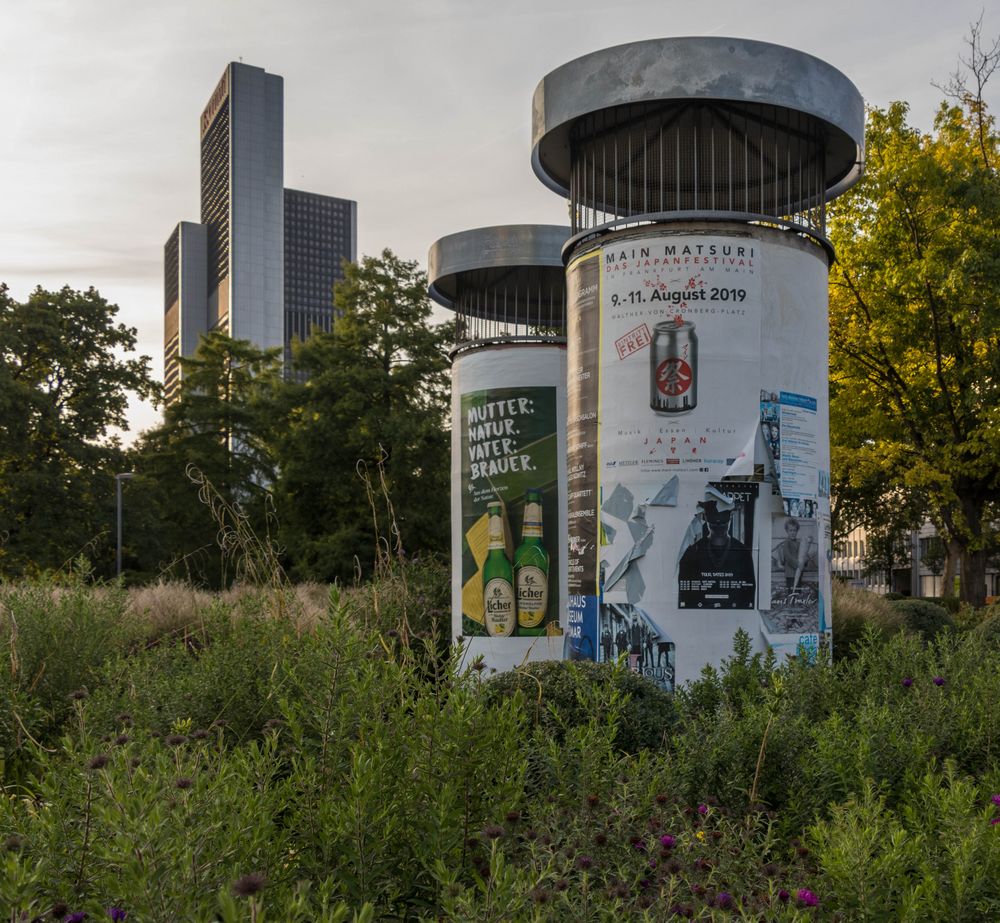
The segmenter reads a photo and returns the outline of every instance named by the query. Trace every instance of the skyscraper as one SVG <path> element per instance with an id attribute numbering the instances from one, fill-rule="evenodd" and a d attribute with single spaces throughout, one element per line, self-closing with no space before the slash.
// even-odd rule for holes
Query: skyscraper
<path id="1" fill-rule="evenodd" d="M 179 357 L 193 354 L 200 335 L 217 329 L 262 348 L 282 347 L 287 362 L 292 337 L 306 337 L 314 325 L 329 331 L 333 320 L 332 286 L 342 275 L 342 260 L 356 260 L 356 202 L 283 188 L 283 79 L 247 64 L 229 63 L 200 118 L 201 168 L 201 223 L 181 222 L 165 244 L 165 388 L 168 403 L 177 397 L 181 375 Z"/>

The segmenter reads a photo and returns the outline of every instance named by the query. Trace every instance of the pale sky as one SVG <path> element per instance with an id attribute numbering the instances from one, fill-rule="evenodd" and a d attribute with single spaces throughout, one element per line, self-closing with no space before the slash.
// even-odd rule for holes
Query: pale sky
<path id="1" fill-rule="evenodd" d="M 979 17 L 984 0 L 950 2 L 753 0 L 570 2 L 566 0 L 326 0 L 170 0 L 0 0 L 0 278 L 21 298 L 34 287 L 94 287 L 121 307 L 120 319 L 138 328 L 140 352 L 151 355 L 156 378 L 163 377 L 162 245 L 178 220 L 199 220 L 199 116 L 228 61 L 241 60 L 285 77 L 285 186 L 358 200 L 359 256 L 388 248 L 425 266 L 428 245 L 445 234 L 490 224 L 567 222 L 566 203 L 541 185 L 530 169 L 530 107 L 533 90 L 543 75 L 577 56 L 624 42 L 668 36 L 725 35 L 775 42 L 816 55 L 846 73 L 872 106 L 903 98 L 911 103 L 912 123 L 929 130 L 941 93 L 934 87 L 954 70 L 971 22 Z M 159 412 L 137 404 L 131 410 L 132 434 L 157 422 Z M 983 31 L 990 38 L 1000 32 L 1000 16 L 987 12 Z"/>

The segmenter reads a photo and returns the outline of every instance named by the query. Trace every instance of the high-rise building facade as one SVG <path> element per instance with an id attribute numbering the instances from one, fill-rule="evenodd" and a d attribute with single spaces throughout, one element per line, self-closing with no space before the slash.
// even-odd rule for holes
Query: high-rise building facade
<path id="1" fill-rule="evenodd" d="M 334 320 L 334 308 L 331 294 L 335 282 L 343 276 L 343 262 L 356 260 L 357 202 L 290 189 L 284 189 L 284 286 L 285 356 L 286 366 L 290 359 L 290 344 L 293 339 L 306 339 L 315 327 L 329 332 Z"/>
<path id="2" fill-rule="evenodd" d="M 330 330 L 333 319 L 333 285 L 342 275 L 342 261 L 356 259 L 356 202 L 283 188 L 283 79 L 243 63 L 229 63 L 200 118 L 201 174 L 201 223 L 181 222 L 165 244 L 165 386 L 167 402 L 177 397 L 182 372 L 179 358 L 193 354 L 201 335 L 217 329 L 262 348 L 282 347 L 287 362 L 292 337 L 306 337 L 313 327 Z"/>

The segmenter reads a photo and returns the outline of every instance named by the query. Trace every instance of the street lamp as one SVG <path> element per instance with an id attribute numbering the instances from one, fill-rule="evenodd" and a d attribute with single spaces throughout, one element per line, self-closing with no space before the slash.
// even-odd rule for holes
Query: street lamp
<path id="1" fill-rule="evenodd" d="M 123 506 L 122 499 L 122 481 L 131 479 L 135 476 L 133 472 L 115 473 L 117 505 L 117 543 L 116 566 L 116 576 L 120 577 L 122 572 L 122 537 L 123 531 L 122 520 L 123 522 L 122 511 Z"/>

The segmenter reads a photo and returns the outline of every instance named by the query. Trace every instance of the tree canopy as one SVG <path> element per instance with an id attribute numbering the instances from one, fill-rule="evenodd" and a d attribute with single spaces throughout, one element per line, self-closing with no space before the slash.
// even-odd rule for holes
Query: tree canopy
<path id="1" fill-rule="evenodd" d="M 878 525 L 881 511 L 894 516 L 917 495 L 962 561 L 962 594 L 969 602 L 982 603 L 986 560 L 996 541 L 996 517 L 1000 500 L 1000 241 L 1000 184 L 997 174 L 1000 139 L 981 94 L 990 59 L 973 43 L 976 91 L 956 90 L 954 99 L 940 107 L 932 133 L 923 133 L 907 123 L 907 104 L 899 103 L 868 113 L 866 172 L 862 181 L 831 207 L 830 235 L 839 255 L 830 277 L 831 407 L 834 476 L 853 511 L 854 524 Z"/>
<path id="2" fill-rule="evenodd" d="M 218 586 L 236 577 L 240 561 L 229 554 L 224 533 L 235 526 L 233 512 L 259 537 L 265 537 L 270 527 L 271 493 L 276 475 L 276 463 L 272 450 L 274 428 L 279 425 L 275 409 L 276 394 L 281 382 L 279 350 L 259 350 L 247 341 L 235 340 L 217 331 L 204 335 L 194 357 L 182 358 L 182 375 L 179 399 L 166 408 L 163 424 L 145 433 L 131 454 L 138 478 L 128 487 L 135 500 L 128 505 L 127 551 L 129 564 L 150 575 L 166 573 Z"/>
<path id="3" fill-rule="evenodd" d="M 446 350 L 451 327 L 428 325 L 431 313 L 425 276 L 415 264 L 386 251 L 345 267 L 345 278 L 335 287 L 337 318 L 332 333 L 317 333 L 295 348 L 294 368 L 306 381 L 288 384 L 282 413 L 288 427 L 277 441 L 280 473 L 276 488 L 282 539 L 296 575 L 321 580 L 350 577 L 357 563 L 366 572 L 374 560 L 376 540 L 400 543 L 408 551 L 446 551 L 449 533 L 449 377 Z M 371 498 L 367 495 L 364 477 L 375 487 Z"/>
<path id="4" fill-rule="evenodd" d="M 48 291 L 39 287 L 22 303 L 12 297 L 7 287 L 0 283 L 0 574 L 9 576 L 59 567 L 79 553 L 96 559 L 114 527 L 114 473 L 122 470 L 123 456 L 118 440 L 110 436 L 113 428 L 127 429 L 126 412 L 129 393 L 149 398 L 158 392 L 150 376 L 150 357 L 135 357 L 136 330 L 114 321 L 119 309 L 93 289 Z"/>

